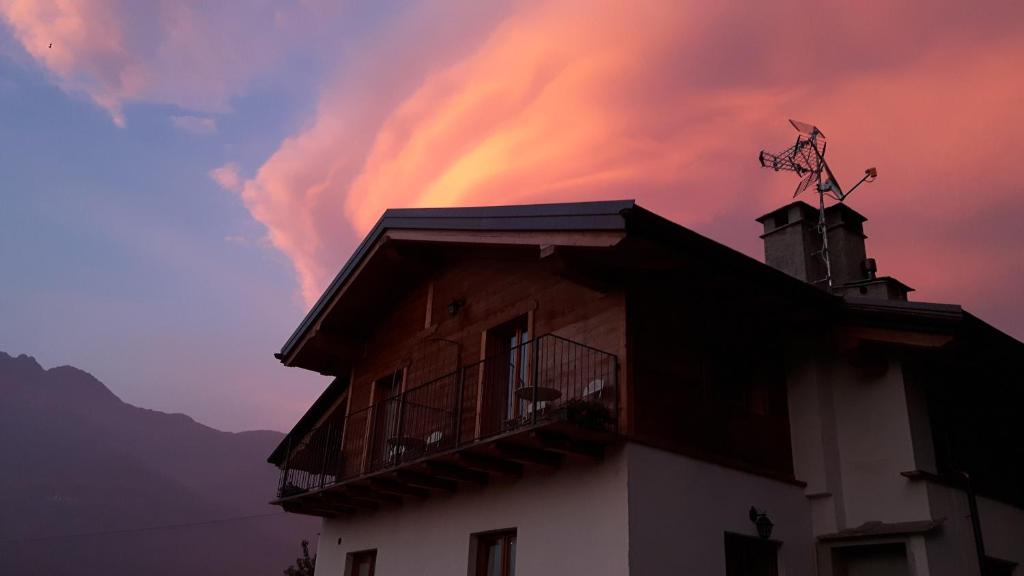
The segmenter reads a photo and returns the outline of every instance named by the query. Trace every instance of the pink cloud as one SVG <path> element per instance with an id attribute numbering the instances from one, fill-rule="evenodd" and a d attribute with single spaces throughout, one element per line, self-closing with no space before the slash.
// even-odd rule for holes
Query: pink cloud
<path id="1" fill-rule="evenodd" d="M 450 62 L 436 63 L 372 125 L 357 125 L 349 112 L 352 103 L 381 89 L 372 78 L 340 83 L 325 93 L 312 125 L 286 140 L 244 187 L 243 197 L 254 216 L 268 226 L 272 242 L 292 258 L 306 302 L 314 300 L 352 247 L 351 234 L 337 225 L 343 213 L 357 234 L 365 233 L 386 207 L 510 203 L 636 196 L 643 204 L 698 229 L 725 218 L 744 222 L 788 200 L 795 181 L 759 169 L 754 159 L 759 147 L 784 149 L 794 137 L 784 120 L 793 116 L 820 124 L 830 137 L 838 175 L 851 184 L 866 166 L 877 165 L 883 174 L 877 184 L 859 191 L 850 201 L 870 217 L 871 245 L 885 270 L 920 288 L 920 297 L 972 302 L 999 299 L 1010 309 L 1012 291 L 1024 291 L 1020 273 L 1010 286 L 997 280 L 1011 257 L 990 244 L 964 241 L 974 226 L 1013 228 L 1021 213 L 978 216 L 977 208 L 1003 203 L 1019 192 L 1015 153 L 1022 145 L 1022 84 L 1015 65 L 1024 57 L 1024 42 L 1010 22 L 1019 22 L 1022 9 L 1013 3 L 993 4 L 987 12 L 938 1 L 925 10 L 879 2 L 809 10 L 806 3 L 793 1 L 767 4 L 560 2 L 516 4 L 498 25 L 487 27 L 482 43 Z M 756 253 L 754 224 L 718 238 Z M 963 281 L 935 271 L 936 260 L 965 272 Z"/>
<path id="2" fill-rule="evenodd" d="M 213 180 L 223 188 L 230 191 L 237 192 L 241 190 L 243 180 L 239 173 L 238 163 L 230 162 L 210 171 L 209 175 Z"/>
<path id="3" fill-rule="evenodd" d="M 508 203 L 628 197 L 698 230 L 720 230 L 715 238 L 757 255 L 755 216 L 788 200 L 795 181 L 760 169 L 754 159 L 759 148 L 783 149 L 794 137 L 784 121 L 791 116 L 819 124 L 829 136 L 833 163 L 841 180 L 851 184 L 867 165 L 880 168 L 880 181 L 851 197 L 852 205 L 869 216 L 870 246 L 883 270 L 918 288 L 920 299 L 962 301 L 992 314 L 994 323 L 1024 335 L 1024 313 L 1016 312 L 1015 295 L 1024 291 L 1024 273 L 1012 248 L 1022 210 L 1016 152 L 1024 146 L 1024 81 L 1017 72 L 1024 50 L 1018 22 L 1024 21 L 1024 2 L 996 0 L 979 7 L 951 0 L 918 5 L 877 1 L 855 3 L 782 0 L 770 3 L 677 1 L 621 3 L 610 0 L 523 1 L 479 7 L 482 3 L 412 5 L 335 58 L 335 81 L 315 89 L 321 94 L 314 115 L 281 144 L 248 181 L 229 164 L 210 173 L 225 188 L 237 190 L 253 217 L 266 225 L 269 241 L 293 261 L 304 301 L 312 303 L 362 235 L 387 207 Z M 322 52 L 311 31 L 330 30 L 338 18 L 306 2 L 282 8 L 269 0 L 241 12 L 226 5 L 162 1 L 140 9 L 134 3 L 94 0 L 80 2 L 0 0 L 0 11 L 23 46 L 68 89 L 82 90 L 123 123 L 122 103 L 135 100 L 168 103 L 203 112 L 220 112 L 258 76 L 274 68 L 286 46 Z M 720 222 L 745 223 L 723 229 Z"/>
<path id="4" fill-rule="evenodd" d="M 175 105 L 184 109 L 208 112 L 227 112 L 232 97 L 241 93 L 253 79 L 277 66 L 287 49 L 321 29 L 321 21 L 334 14 L 335 8 L 322 8 L 312 2 L 283 4 L 269 0 L 248 1 L 243 10 L 232 3 L 202 2 L 198 0 L 160 0 L 142 3 L 131 0 L 0 0 L 0 20 L 4 20 L 27 53 L 48 70 L 65 90 L 86 93 L 95 103 L 108 111 L 116 125 L 125 125 L 124 102 L 141 101 Z"/>

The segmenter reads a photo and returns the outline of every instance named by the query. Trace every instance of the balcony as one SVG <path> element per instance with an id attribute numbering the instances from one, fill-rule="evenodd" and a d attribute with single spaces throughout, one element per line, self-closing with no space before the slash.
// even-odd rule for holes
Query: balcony
<path id="1" fill-rule="evenodd" d="M 411 388 L 395 396 L 348 414 L 332 415 L 289 450 L 283 464 L 276 503 L 290 511 L 328 517 L 402 502 L 405 497 L 427 497 L 432 491 L 454 492 L 461 483 L 486 484 L 493 475 L 520 476 L 530 467 L 558 467 L 566 457 L 600 458 L 606 445 L 616 437 L 618 408 L 617 358 L 612 354 L 549 334 Z"/>

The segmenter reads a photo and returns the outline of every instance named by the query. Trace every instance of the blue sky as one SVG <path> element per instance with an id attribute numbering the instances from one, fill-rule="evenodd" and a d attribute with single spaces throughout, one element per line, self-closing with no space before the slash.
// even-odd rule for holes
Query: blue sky
<path id="1" fill-rule="evenodd" d="M 266 89 L 233 101 L 233 114 L 218 116 L 216 133 L 192 133 L 176 127 L 170 117 L 183 112 L 166 105 L 135 104 L 125 110 L 132 124 L 125 128 L 114 126 L 106 112 L 80 95 L 68 94 L 52 84 L 40 68 L 0 57 L 0 109 L 4 110 L 0 143 L 0 173 L 4 174 L 0 228 L 0 259 L 3 263 L 0 305 L 0 350 L 35 355 L 45 366 L 72 364 L 92 372 L 126 401 L 162 410 L 186 412 L 204 423 L 232 429 L 263 427 L 284 428 L 324 385 L 324 378 L 281 368 L 272 356 L 304 313 L 305 305 L 298 297 L 289 259 L 262 240 L 265 230 L 249 214 L 236 195 L 219 187 L 207 173 L 229 159 L 243 166 L 258 166 L 294 125 L 296 111 L 310 105 L 291 95 Z"/>

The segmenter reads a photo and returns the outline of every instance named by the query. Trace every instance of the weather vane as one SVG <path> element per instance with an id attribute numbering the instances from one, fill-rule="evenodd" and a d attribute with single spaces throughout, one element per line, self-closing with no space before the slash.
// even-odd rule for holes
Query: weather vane
<path id="1" fill-rule="evenodd" d="M 822 239 L 822 248 L 819 253 L 825 264 L 827 286 L 832 289 L 832 278 L 825 215 L 825 195 L 829 196 L 842 203 L 857 187 L 866 182 L 873 182 L 877 176 L 877 170 L 873 167 L 867 169 L 860 181 L 847 191 L 843 191 L 824 158 L 827 146 L 824 135 L 816 126 L 790 119 L 790 123 L 799 133 L 795 144 L 781 153 L 773 154 L 762 150 L 759 154 L 759 161 L 762 167 L 785 171 L 795 172 L 801 179 L 794 193 L 794 198 L 813 184 L 819 198 L 819 216 L 817 230 Z"/>

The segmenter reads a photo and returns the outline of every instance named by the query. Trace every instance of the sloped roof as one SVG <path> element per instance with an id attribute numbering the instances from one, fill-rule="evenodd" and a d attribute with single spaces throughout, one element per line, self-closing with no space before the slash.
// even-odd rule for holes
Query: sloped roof
<path id="1" fill-rule="evenodd" d="M 414 230 L 507 231 L 626 231 L 625 212 L 638 206 L 633 199 L 589 202 L 478 207 L 393 209 L 388 209 L 360 244 L 276 356 L 281 360 L 290 356 L 308 329 L 317 322 L 342 287 L 353 274 L 363 259 L 388 230 L 408 229 Z"/>

